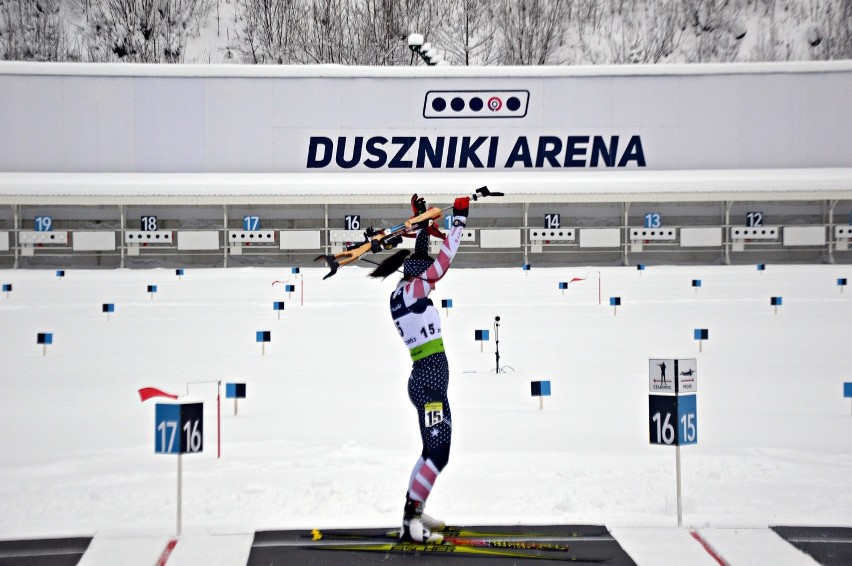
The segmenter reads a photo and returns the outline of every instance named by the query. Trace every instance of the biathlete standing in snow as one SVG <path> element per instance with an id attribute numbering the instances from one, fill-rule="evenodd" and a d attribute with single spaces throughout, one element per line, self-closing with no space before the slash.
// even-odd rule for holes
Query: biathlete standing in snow
<path id="1" fill-rule="evenodd" d="M 430 226 L 422 226 L 417 236 L 414 253 L 409 257 L 409 250 L 401 250 L 381 263 L 369 276 L 384 278 L 403 267 L 403 277 L 389 298 L 391 313 L 396 328 L 409 351 L 412 361 L 412 370 L 408 380 L 409 397 L 417 412 L 422 444 L 422 452 L 411 473 L 403 514 L 402 529 L 400 535 L 403 540 L 434 543 L 442 541 L 443 536 L 432 532 L 444 528 L 444 523 L 424 514 L 423 509 L 437 478 L 448 462 L 452 430 L 451 413 L 447 395 L 449 370 L 443 344 L 439 312 L 428 297 L 435 285 L 446 273 L 457 251 L 469 211 L 469 197 L 459 197 L 454 200 L 452 227 L 446 236 L 436 261 L 428 255 Z M 426 202 L 415 194 L 411 199 L 415 215 L 426 211 Z"/>

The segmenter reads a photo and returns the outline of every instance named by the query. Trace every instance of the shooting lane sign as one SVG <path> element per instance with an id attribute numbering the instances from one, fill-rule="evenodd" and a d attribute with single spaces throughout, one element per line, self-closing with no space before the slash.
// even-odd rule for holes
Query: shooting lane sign
<path id="1" fill-rule="evenodd" d="M 678 527 L 682 526 L 682 491 L 680 446 L 697 444 L 697 359 L 649 359 L 649 438 L 650 444 L 676 446 L 676 480 Z"/>
<path id="2" fill-rule="evenodd" d="M 157 404 L 155 412 L 155 454 L 177 454 L 177 525 L 176 534 L 180 537 L 182 520 L 182 454 L 187 453 L 199 453 L 203 451 L 203 403 L 187 403 L 183 404 Z"/>

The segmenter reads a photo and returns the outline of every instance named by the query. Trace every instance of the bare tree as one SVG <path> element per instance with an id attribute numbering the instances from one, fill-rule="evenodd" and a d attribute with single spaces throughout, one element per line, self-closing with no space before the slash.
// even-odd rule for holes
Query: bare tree
<path id="1" fill-rule="evenodd" d="M 734 60 L 739 49 L 738 40 L 734 25 L 737 12 L 731 4 L 731 0 L 684 0 L 685 20 L 686 25 L 691 26 L 694 33 L 693 40 L 693 50 L 687 57 L 688 62 L 729 62 Z"/>
<path id="2" fill-rule="evenodd" d="M 658 63 L 672 56 L 681 42 L 683 16 L 680 2 L 675 0 L 660 0 L 646 4 L 629 15 L 613 15 L 615 20 L 611 33 L 606 34 L 610 57 L 605 63 L 619 64 Z"/>
<path id="3" fill-rule="evenodd" d="M 61 4 L 60 0 L 0 0 L 0 60 L 62 61 L 79 58 L 79 54 L 72 54 L 60 10 Z"/>
<path id="4" fill-rule="evenodd" d="M 436 44 L 448 54 L 447 60 L 454 64 L 468 65 L 488 65 L 496 62 L 498 58 L 496 47 L 496 37 L 495 0 L 449 0 L 442 19 L 444 23 L 436 33 Z"/>
<path id="5" fill-rule="evenodd" d="M 496 23 L 501 33 L 500 51 L 502 56 L 500 63 L 512 65 L 539 65 L 564 63 L 567 59 L 558 52 L 565 35 L 566 27 L 570 17 L 570 0 L 528 0 L 524 2 L 516 2 L 512 0 L 500 0 L 496 15 Z"/>
<path id="6" fill-rule="evenodd" d="M 240 56 L 243 61 L 251 63 L 275 63 L 279 64 L 299 62 L 296 53 L 296 38 L 299 36 L 297 26 L 300 20 L 300 8 L 294 0 L 239 0 L 236 5 L 239 16 L 238 25 L 235 31 L 234 49 Z"/>
<path id="7" fill-rule="evenodd" d="M 86 37 L 90 59 L 97 61 L 155 62 L 176 63 L 183 61 L 188 37 L 198 33 L 200 21 L 206 17 L 212 7 L 212 0 L 89 0 L 89 15 L 86 27 Z"/>

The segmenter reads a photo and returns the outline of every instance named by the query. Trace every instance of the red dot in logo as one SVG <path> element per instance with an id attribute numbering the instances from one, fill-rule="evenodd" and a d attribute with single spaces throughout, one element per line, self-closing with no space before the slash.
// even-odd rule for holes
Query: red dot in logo
<path id="1" fill-rule="evenodd" d="M 497 111 L 501 109 L 503 105 L 502 100 L 497 96 L 489 98 L 488 103 L 488 108 L 492 111 Z"/>

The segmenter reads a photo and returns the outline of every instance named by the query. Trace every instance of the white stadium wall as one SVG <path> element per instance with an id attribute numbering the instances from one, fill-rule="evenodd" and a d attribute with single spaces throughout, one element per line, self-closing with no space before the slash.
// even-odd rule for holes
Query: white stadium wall
<path id="1" fill-rule="evenodd" d="M 257 173 L 439 171 L 505 171 L 607 169 L 677 170 L 842 167 L 852 166 L 852 114 L 849 109 L 852 63 L 687 66 L 436 69 L 311 67 L 67 65 L 0 65 L 0 172 Z"/>
<path id="2" fill-rule="evenodd" d="M 0 63 L 0 267 L 79 264 L 111 267 L 168 263 L 212 265 L 302 263 L 346 244 L 333 238 L 355 214 L 363 226 L 386 226 L 407 215 L 407 198 L 416 191 L 441 206 L 483 184 L 507 194 L 474 213 L 459 259 L 469 265 L 671 262 L 852 261 L 847 228 L 852 222 L 852 117 L 847 100 L 852 89 L 852 61 L 811 63 L 594 67 L 383 68 Z M 56 233 L 47 244 L 24 241 L 47 218 Z M 755 218 L 773 228 L 773 237 L 741 237 Z M 574 238 L 532 239 L 532 229 L 565 228 Z M 142 217 L 155 218 L 161 238 L 140 239 Z M 254 218 L 265 240 L 252 240 L 244 218 Z M 607 233 L 606 245 L 597 245 L 596 235 Z M 641 228 L 665 228 L 665 238 L 652 231 Z M 228 239 L 245 228 L 242 241 Z M 204 246 L 187 243 L 203 236 Z"/>

